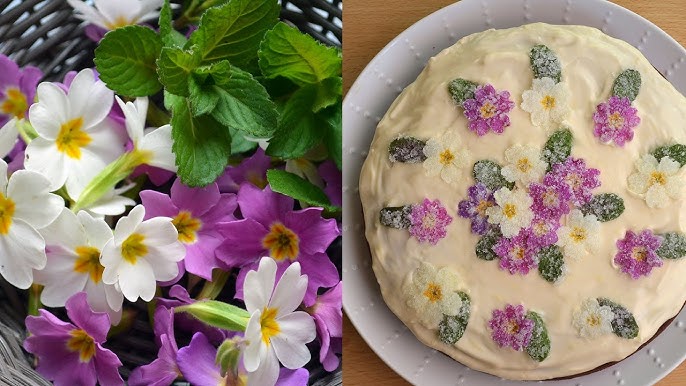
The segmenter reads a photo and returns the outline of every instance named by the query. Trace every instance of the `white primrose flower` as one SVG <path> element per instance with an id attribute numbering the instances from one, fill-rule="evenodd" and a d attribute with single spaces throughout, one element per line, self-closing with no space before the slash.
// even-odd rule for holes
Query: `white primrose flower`
<path id="1" fill-rule="evenodd" d="M 71 296 L 80 292 L 86 292 L 88 302 L 94 311 L 107 312 L 113 325 L 118 324 L 121 319 L 122 312 L 123 294 L 112 285 L 105 284 L 102 280 L 104 268 L 100 261 L 101 251 L 105 244 L 113 238 L 113 234 L 108 224 L 102 219 L 95 219 L 83 210 L 76 214 L 65 207 L 54 222 L 40 231 L 45 239 L 48 262 L 44 269 L 35 272 L 35 282 L 45 286 L 41 296 L 42 303 L 51 307 L 63 307 Z"/>
<path id="2" fill-rule="evenodd" d="M 288 267 L 274 288 L 277 265 L 271 257 L 262 257 L 257 271 L 250 271 L 246 276 L 244 284 L 244 299 L 247 310 L 251 315 L 246 327 L 245 336 L 247 343 L 243 356 L 244 365 L 248 373 L 248 383 L 252 385 L 271 386 L 276 383 L 279 373 L 279 361 L 288 369 L 297 369 L 303 367 L 310 359 L 310 353 L 306 345 L 316 337 L 316 328 L 312 317 L 304 311 L 295 311 L 301 303 L 307 288 L 308 280 L 307 275 L 301 275 L 300 265 L 296 262 Z"/>
<path id="3" fill-rule="evenodd" d="M 493 193 L 498 206 L 492 206 L 486 209 L 486 213 L 488 217 L 488 222 L 492 224 L 499 224 L 504 237 L 510 238 L 518 234 L 521 229 L 529 226 L 533 218 L 533 213 L 531 209 L 532 199 L 522 188 L 511 192 L 506 186 Z"/>
<path id="4" fill-rule="evenodd" d="M 629 176 L 627 181 L 629 190 L 632 192 L 642 196 L 649 208 L 663 208 L 667 206 L 671 200 L 679 197 L 684 183 L 678 174 L 680 168 L 680 164 L 668 156 L 663 157 L 659 162 L 652 154 L 646 154 L 636 164 L 638 172 Z"/>
<path id="5" fill-rule="evenodd" d="M 17 118 L 11 118 L 0 130 L 0 158 L 3 158 L 9 154 L 16 144 L 18 140 L 18 134 L 19 136 L 17 125 L 19 121 Z"/>
<path id="6" fill-rule="evenodd" d="M 119 188 L 115 188 L 111 190 L 94 203 L 82 209 L 84 210 L 94 217 L 99 218 L 103 218 L 106 216 L 117 216 L 125 212 L 127 206 L 132 206 L 136 205 L 136 202 L 130 198 L 121 195 L 136 186 L 135 183 L 130 183 Z"/>
<path id="7" fill-rule="evenodd" d="M 553 129 L 560 125 L 569 114 L 570 110 L 568 106 L 568 95 L 564 82 L 557 83 L 551 78 L 545 77 L 540 79 L 534 79 L 532 89 L 524 91 L 522 98 L 521 108 L 531 114 L 531 120 L 534 125 L 546 129 Z"/>
<path id="8" fill-rule="evenodd" d="M 412 309 L 416 310 L 425 326 L 429 328 L 435 328 L 443 318 L 444 315 L 457 315 L 462 305 L 462 300 L 458 293 L 459 278 L 456 273 L 445 267 L 438 269 L 430 263 L 422 262 L 412 275 L 412 279 L 405 282 L 402 289 L 404 295 L 407 299 L 407 303 Z"/>
<path id="9" fill-rule="evenodd" d="M 33 270 L 45 268 L 47 260 L 44 237 L 37 231 L 53 222 L 64 208 L 64 202 L 62 198 L 50 193 L 50 182 L 43 176 L 32 171 L 22 170 L 13 173 L 8 181 L 7 174 L 7 165 L 4 160 L 0 159 L 0 274 L 11 284 L 22 289 L 26 289 L 30 287 L 33 281 Z"/>
<path id="10" fill-rule="evenodd" d="M 614 318 L 614 314 L 609 306 L 600 306 L 598 299 L 590 298 L 584 301 L 580 310 L 576 311 L 573 316 L 573 325 L 578 331 L 580 336 L 586 338 L 595 338 L 605 334 L 612 333 L 612 329 L 611 322 Z"/>
<path id="11" fill-rule="evenodd" d="M 177 169 L 175 158 L 172 148 L 173 143 L 170 125 L 165 125 L 159 128 L 145 130 L 145 125 L 149 102 L 147 97 L 138 98 L 133 102 L 128 102 L 124 103 L 119 97 L 116 97 L 117 102 L 121 108 L 125 115 L 127 132 L 134 144 L 134 150 L 139 152 L 143 158 L 141 163 L 167 170 L 175 173 Z"/>
<path id="12" fill-rule="evenodd" d="M 30 142 L 25 152 L 25 169 L 39 172 L 51 181 L 50 191 L 55 190 L 66 184 L 67 191 L 70 197 L 77 199 L 91 180 L 110 163 L 124 153 L 126 138 L 110 126 L 106 119 L 113 104 L 113 92 L 107 88 L 103 82 L 96 80 L 92 70 L 86 69 L 78 73 L 72 83 L 67 94 L 55 84 L 44 82 L 39 85 L 37 91 L 38 102 L 30 106 L 29 119 L 39 136 Z"/>
<path id="13" fill-rule="evenodd" d="M 162 6 L 164 0 L 93 0 L 94 6 L 90 6 L 85 2 L 81 0 L 68 0 L 68 2 L 77 12 L 76 17 L 88 22 L 96 25 L 106 30 L 110 30 L 129 25 L 137 24 L 144 21 L 157 18 L 159 15 L 158 9 Z"/>
<path id="14" fill-rule="evenodd" d="M 145 209 L 141 204 L 132 209 L 128 216 L 122 217 L 115 226 L 113 238 L 102 249 L 101 263 L 104 268 L 102 279 L 105 284 L 118 285 L 126 299 L 135 302 L 139 297 L 148 303 L 155 296 L 156 281 L 168 281 L 178 276 L 178 267 L 177 262 L 183 259 L 185 255 L 185 246 L 178 241 L 178 232 L 172 223 L 172 219 L 167 217 L 157 217 L 144 221 Z"/>
<path id="15" fill-rule="evenodd" d="M 564 255 L 576 259 L 580 258 L 588 253 L 592 253 L 597 250 L 600 241 L 599 237 L 600 223 L 595 215 L 590 215 L 584 216 L 580 210 L 574 209 L 568 214 L 566 225 L 559 228 L 557 232 L 558 236 L 558 245 L 563 248 Z"/>
<path id="16" fill-rule="evenodd" d="M 527 145 L 515 145 L 505 150 L 505 157 L 508 164 L 502 168 L 501 173 L 505 179 L 511 182 L 520 182 L 527 187 L 530 183 L 539 181 L 546 172 L 547 164 L 540 156 L 540 150 L 534 147 Z"/>
<path id="17" fill-rule="evenodd" d="M 427 158 L 423 163 L 425 173 L 429 176 L 440 176 L 442 180 L 449 184 L 454 184 L 459 182 L 463 168 L 467 165 L 469 156 L 468 152 L 462 146 L 459 136 L 451 132 L 447 132 L 439 138 L 430 138 L 423 149 L 423 151 Z"/>

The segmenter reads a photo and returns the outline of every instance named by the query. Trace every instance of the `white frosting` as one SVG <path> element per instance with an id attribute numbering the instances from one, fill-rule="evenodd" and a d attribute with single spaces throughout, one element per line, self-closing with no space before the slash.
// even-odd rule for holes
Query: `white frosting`
<path id="1" fill-rule="evenodd" d="M 365 213 L 366 234 L 373 258 L 373 267 L 386 303 L 423 343 L 447 354 L 471 368 L 511 379 L 534 380 L 568 376 L 591 370 L 606 363 L 623 359 L 652 337 L 660 326 L 679 311 L 686 300 L 686 260 L 667 260 L 647 277 L 633 280 L 614 266 L 612 260 L 617 250 L 615 243 L 629 229 L 636 231 L 649 228 L 656 232 L 685 231 L 686 213 L 683 198 L 662 209 L 649 209 L 644 200 L 627 190 L 627 177 L 635 172 L 635 160 L 660 145 L 686 142 L 686 99 L 665 80 L 635 48 L 589 27 L 533 24 L 508 30 L 492 30 L 466 37 L 430 60 L 422 73 L 395 101 L 379 124 L 360 178 L 360 193 Z M 615 192 L 624 199 L 626 210 L 618 219 L 600 225 L 601 244 L 597 252 L 578 260 L 564 259 L 569 272 L 558 286 L 546 282 L 535 270 L 524 276 L 510 274 L 498 268 L 498 262 L 478 260 L 473 249 L 479 237 L 470 232 L 470 221 L 457 216 L 457 203 L 467 197 L 467 188 L 474 183 L 470 175 L 471 164 L 478 159 L 492 159 L 504 165 L 504 151 L 515 144 L 528 144 L 541 148 L 550 134 L 531 124 L 530 115 L 519 107 L 523 91 L 531 88 L 533 75 L 529 64 L 529 51 L 535 44 L 546 44 L 557 54 L 563 64 L 563 80 L 568 88 L 571 113 L 567 119 L 574 136 L 572 156 L 585 159 L 589 167 L 600 169 L 602 186 L 593 193 Z M 435 329 L 426 329 L 402 296 L 402 283 L 422 260 L 454 269 L 462 279 L 461 288 L 471 296 L 472 312 L 464 335 L 453 347 L 440 342 Z M 463 144 L 473 155 L 458 184 L 449 185 L 437 177 L 427 177 L 421 165 L 390 163 L 388 155 L 388 144 L 401 134 L 425 139 L 438 137 L 448 130 L 458 133 Z M 635 138 L 623 148 L 602 144 L 593 134 L 593 113 L 597 105 L 609 99 L 613 82 L 618 74 L 629 67 L 641 72 L 643 83 L 634 105 L 643 121 L 635 130 Z M 455 106 L 447 90 L 448 82 L 458 77 L 492 85 L 498 90 L 509 90 L 516 107 L 510 112 L 511 124 L 502 135 L 490 133 L 481 138 L 469 131 L 461 108 Z M 551 355 L 541 363 L 535 362 L 526 353 L 498 347 L 492 340 L 487 324 L 493 309 L 503 309 L 506 304 L 520 304 L 541 314 L 547 326 L 551 341 Z M 384 207 L 420 202 L 425 198 L 440 199 L 454 220 L 447 228 L 447 236 L 436 245 L 420 244 L 405 231 L 379 225 L 379 211 Z M 573 315 L 587 298 L 607 297 L 623 305 L 634 314 L 640 329 L 639 336 L 631 341 L 609 333 L 594 339 L 580 338 L 573 324 Z"/>

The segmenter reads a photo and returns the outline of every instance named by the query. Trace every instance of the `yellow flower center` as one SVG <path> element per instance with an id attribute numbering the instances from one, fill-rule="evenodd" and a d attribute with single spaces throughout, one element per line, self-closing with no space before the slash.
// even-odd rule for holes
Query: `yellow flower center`
<path id="1" fill-rule="evenodd" d="M 582 180 L 580 175 L 576 173 L 572 173 L 565 177 L 565 179 L 566 183 L 571 187 L 576 190 L 582 186 Z"/>
<path id="2" fill-rule="evenodd" d="M 550 95 L 546 95 L 540 102 L 544 109 L 549 110 L 549 109 L 553 109 L 556 105 L 556 99 Z"/>
<path id="3" fill-rule="evenodd" d="M 429 301 L 433 303 L 442 299 L 442 290 L 440 286 L 434 283 L 429 283 L 426 289 L 423 293 L 423 294 Z"/>
<path id="4" fill-rule="evenodd" d="M 445 149 L 444 151 L 440 153 L 439 157 L 439 161 L 442 165 L 446 166 L 450 164 L 454 161 L 455 157 L 455 156 L 449 149 Z"/>
<path id="5" fill-rule="evenodd" d="M 517 322 L 513 320 L 509 320 L 507 323 L 506 329 L 509 334 L 513 335 L 518 333 L 520 329 L 520 327 L 518 323 Z"/>
<path id="6" fill-rule="evenodd" d="M 83 118 L 79 117 L 62 124 L 56 141 L 56 145 L 59 151 L 74 159 L 81 159 L 81 149 L 89 144 L 92 140 L 90 136 L 83 130 Z"/>
<path id="7" fill-rule="evenodd" d="M 178 231 L 178 240 L 183 243 L 187 244 L 191 244 L 195 242 L 197 238 L 197 231 L 199 231 L 202 225 L 201 221 L 193 217 L 190 212 L 186 211 L 180 211 L 179 214 L 172 219 L 172 223 Z"/>
<path id="8" fill-rule="evenodd" d="M 635 247 L 633 247 L 632 250 L 631 254 L 632 258 L 638 261 L 638 262 L 642 262 L 646 261 L 648 253 L 645 247 L 639 246 Z"/>
<path id="9" fill-rule="evenodd" d="M 542 199 L 542 201 L 545 207 L 552 207 L 557 206 L 559 202 L 557 194 L 553 191 L 547 191 L 543 194 Z"/>
<path id="10" fill-rule="evenodd" d="M 544 221 L 539 221 L 533 224 L 533 228 L 535 235 L 539 236 L 543 236 L 544 235 L 548 232 L 548 228 Z"/>
<path id="11" fill-rule="evenodd" d="M 15 206 L 14 202 L 10 199 L 5 197 L 1 192 L 0 195 L 0 234 L 4 235 L 8 234 L 11 225 L 13 221 L 13 217 L 15 210 Z"/>
<path id="12" fill-rule="evenodd" d="M 524 248 L 520 247 L 516 247 L 511 251 L 511 255 L 515 258 L 519 260 L 520 260 L 524 259 L 525 255 L 525 252 Z"/>
<path id="13" fill-rule="evenodd" d="M 95 343 L 93 339 L 88 333 L 81 329 L 75 329 L 69 332 L 69 334 L 71 337 L 67 342 L 67 346 L 68 350 L 75 352 L 79 352 L 80 362 L 84 363 L 88 363 L 92 358 L 95 355 L 96 347 Z"/>
<path id="14" fill-rule="evenodd" d="M 271 225 L 269 233 L 264 238 L 262 242 L 263 248 L 270 250 L 270 256 L 279 261 L 286 259 L 294 260 L 298 257 L 299 251 L 299 236 L 279 222 L 276 222 Z"/>
<path id="15" fill-rule="evenodd" d="M 278 312 L 278 308 L 267 308 L 265 307 L 261 315 L 260 320 L 261 332 L 263 341 L 266 345 L 270 345 L 270 339 L 280 333 L 280 327 L 277 321 L 276 322 L 276 317 Z"/>
<path id="16" fill-rule="evenodd" d="M 508 203 L 503 206 L 502 212 L 508 219 L 512 219 L 517 213 L 517 209 L 515 205 L 513 204 Z"/>
<path id="17" fill-rule="evenodd" d="M 137 233 L 133 233 L 122 242 L 121 251 L 122 257 L 129 263 L 133 265 L 137 263 L 138 258 L 143 257 L 148 254 L 148 248 L 144 243 L 145 239 L 144 235 Z"/>
<path id="18" fill-rule="evenodd" d="M 651 173 L 650 179 L 651 185 L 653 184 L 657 184 L 664 185 L 667 183 L 667 179 L 666 175 L 662 172 L 655 171 Z"/>
<path id="19" fill-rule="evenodd" d="M 112 30 L 129 25 L 134 24 L 133 22 L 122 15 L 119 15 L 113 22 L 109 22 L 105 24 L 108 30 Z"/>
<path id="20" fill-rule="evenodd" d="M 495 105 L 490 102 L 486 102 L 480 109 L 480 113 L 482 118 L 487 119 L 493 117 L 497 113 L 497 109 Z"/>
<path id="21" fill-rule="evenodd" d="M 586 231 L 584 228 L 580 227 L 574 227 L 570 233 L 569 235 L 571 239 L 578 243 L 583 241 L 587 238 Z"/>
<path id="22" fill-rule="evenodd" d="M 592 327 L 596 327 L 600 325 L 601 323 L 600 317 L 596 314 L 589 314 L 587 318 L 587 324 Z"/>
<path id="23" fill-rule="evenodd" d="M 480 201 L 476 208 L 477 213 L 479 213 L 479 215 L 484 216 L 487 209 L 495 205 L 492 201 L 483 200 L 481 201 Z"/>
<path id="24" fill-rule="evenodd" d="M 27 97 L 19 89 L 15 88 L 8 88 L 6 91 L 6 98 L 4 102 L 0 105 L 0 110 L 4 114 L 13 116 L 19 119 L 24 118 L 28 106 Z"/>
<path id="25" fill-rule="evenodd" d="M 75 249 L 77 256 L 74 266 L 74 271 L 80 273 L 85 273 L 89 274 L 92 281 L 97 284 L 101 281 L 104 268 L 100 262 L 100 256 L 101 252 L 96 248 L 88 246 L 80 246 Z"/>
<path id="26" fill-rule="evenodd" d="M 609 126 L 613 129 L 616 129 L 621 128 L 624 124 L 625 120 L 624 119 L 619 112 L 615 112 L 608 117 L 608 122 Z"/>
<path id="27" fill-rule="evenodd" d="M 433 213 L 429 213 L 422 218 L 422 226 L 423 228 L 432 229 L 436 226 L 436 217 Z"/>
<path id="28" fill-rule="evenodd" d="M 528 158 L 523 158 L 517 161 L 517 167 L 520 172 L 525 173 L 529 172 L 532 168 L 533 167 L 531 163 Z"/>

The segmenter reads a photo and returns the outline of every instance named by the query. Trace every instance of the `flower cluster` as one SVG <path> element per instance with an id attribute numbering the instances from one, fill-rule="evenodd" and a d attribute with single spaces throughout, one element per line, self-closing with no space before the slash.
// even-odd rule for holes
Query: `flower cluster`
<path id="1" fill-rule="evenodd" d="M 483 136 L 492 131 L 497 134 L 501 134 L 510 124 L 510 119 L 508 114 L 514 107 L 514 102 L 510 100 L 510 93 L 507 91 L 498 92 L 491 84 L 485 84 L 487 85 L 477 86 L 474 92 L 473 98 L 465 100 L 462 105 L 464 108 L 464 115 L 469 121 L 469 129 L 478 135 Z"/>

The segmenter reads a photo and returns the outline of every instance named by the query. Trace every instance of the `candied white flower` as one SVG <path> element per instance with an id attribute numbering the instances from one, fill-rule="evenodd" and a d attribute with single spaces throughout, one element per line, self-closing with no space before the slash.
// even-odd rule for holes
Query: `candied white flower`
<path id="1" fill-rule="evenodd" d="M 532 89 L 524 91 L 522 98 L 521 108 L 531 114 L 531 120 L 534 125 L 546 129 L 554 129 L 562 123 L 569 114 L 568 99 L 568 95 L 564 82 L 557 83 L 551 78 L 546 77 L 539 79 L 534 79 Z"/>
<path id="2" fill-rule="evenodd" d="M 113 237 L 102 249 L 101 263 L 104 268 L 102 279 L 105 284 L 118 285 L 126 299 L 133 302 L 140 298 L 148 302 L 155 296 L 156 281 L 170 281 L 178 275 L 178 262 L 185 257 L 185 246 L 178 241 L 178 232 L 172 223 L 172 219 L 167 217 L 156 217 L 143 221 L 145 214 L 145 206 L 139 205 L 132 209 L 128 216 L 122 217 L 116 224 Z"/>
<path id="3" fill-rule="evenodd" d="M 492 224 L 499 224 L 503 235 L 508 238 L 512 237 L 517 235 L 521 229 L 529 226 L 533 218 L 533 214 L 531 207 L 533 202 L 531 197 L 522 189 L 511 191 L 504 187 L 493 193 L 497 206 L 493 206 L 486 209 L 486 214 L 488 217 L 488 222 Z"/>
<path id="4" fill-rule="evenodd" d="M 636 164 L 638 171 L 628 177 L 628 187 L 631 192 L 641 195 L 644 199 L 650 208 L 663 208 L 667 206 L 671 200 L 680 197 L 683 184 L 682 178 L 678 175 L 680 164 L 668 156 L 663 157 L 659 162 L 652 154 L 647 154 L 638 160 Z"/>
<path id="5" fill-rule="evenodd" d="M 275 287 L 275 279 L 277 268 L 276 262 L 271 257 L 263 257 L 260 261 L 258 270 L 248 272 L 244 282 L 244 298 L 246 309 L 251 315 L 246 328 L 245 336 L 247 345 L 243 353 L 244 366 L 248 373 L 248 385 L 274 386 L 279 376 L 279 362 L 289 369 L 299 369 L 312 359 L 306 344 L 314 340 L 316 336 L 316 328 L 312 317 L 304 311 L 296 311 L 302 302 L 307 288 L 308 280 L 307 275 L 301 275 L 300 263 L 295 262 L 287 268 Z"/>
<path id="6" fill-rule="evenodd" d="M 81 0 L 68 0 L 68 2 L 77 12 L 76 17 L 88 22 L 96 25 L 106 30 L 110 30 L 129 25 L 137 24 L 144 21 L 157 18 L 160 14 L 156 10 L 162 6 L 164 0 L 93 0 L 94 6 L 90 6 L 85 2 Z"/>
<path id="7" fill-rule="evenodd" d="M 423 261 L 418 268 L 413 272 L 411 280 L 407 280 L 403 286 L 404 295 L 407 299 L 407 304 L 416 311 L 425 326 L 429 328 L 434 328 L 442 319 L 443 315 L 457 315 L 462 304 L 461 298 L 457 292 L 459 281 L 457 274 L 446 267 L 437 270 L 432 264 Z"/>
<path id="8" fill-rule="evenodd" d="M 609 306 L 601 306 L 597 300 L 593 298 L 588 298 L 582 304 L 581 309 L 576 311 L 573 316 L 573 325 L 578 331 L 580 336 L 586 338 L 595 338 L 605 334 L 612 333 L 612 329 L 611 322 L 614 318 L 614 314 Z"/>
<path id="9" fill-rule="evenodd" d="M 119 157 L 125 150 L 126 137 L 111 127 L 106 119 L 113 104 L 114 94 L 101 81 L 96 80 L 92 70 L 86 69 L 78 73 L 72 83 L 67 94 L 55 84 L 44 82 L 39 85 L 37 91 L 38 102 L 30 106 L 29 119 L 39 136 L 30 142 L 25 152 L 25 169 L 41 173 L 51 181 L 51 192 L 65 185 L 70 198 L 77 199 L 90 181 L 110 163 Z"/>
<path id="10" fill-rule="evenodd" d="M 427 141 L 423 151 L 427 158 L 423 163 L 425 173 L 429 176 L 436 176 L 440 175 L 441 179 L 447 183 L 452 184 L 459 182 L 463 169 L 468 163 L 469 154 L 466 149 L 461 146 L 459 136 L 451 132 L 447 132 L 440 139 L 432 138 Z"/>
<path id="11" fill-rule="evenodd" d="M 102 219 L 96 219 L 83 211 L 75 214 L 65 207 L 54 222 L 40 231 L 45 239 L 48 260 L 44 269 L 35 272 L 35 282 L 45 286 L 41 296 L 42 303 L 51 307 L 63 307 L 68 299 L 73 295 L 80 292 L 86 292 L 89 305 L 97 312 L 107 312 L 113 325 L 118 324 L 121 319 L 122 312 L 123 294 L 113 285 L 107 285 L 102 280 L 103 267 L 100 261 L 101 251 L 105 244 L 112 239 L 113 234 L 108 224 Z"/>
<path id="12" fill-rule="evenodd" d="M 505 151 L 505 157 L 507 164 L 502 168 L 501 173 L 505 179 L 511 182 L 520 182 L 527 187 L 530 183 L 539 181 L 546 172 L 547 164 L 540 156 L 541 153 L 539 149 L 528 145 L 514 145 Z"/>
<path id="13" fill-rule="evenodd" d="M 599 235 L 600 223 L 595 215 L 590 215 L 584 216 L 580 210 L 574 209 L 568 214 L 566 225 L 559 228 L 557 232 L 558 236 L 558 240 L 557 244 L 563 249 L 564 255 L 575 259 L 579 259 L 588 253 L 592 253 L 596 251 L 600 243 Z"/>

